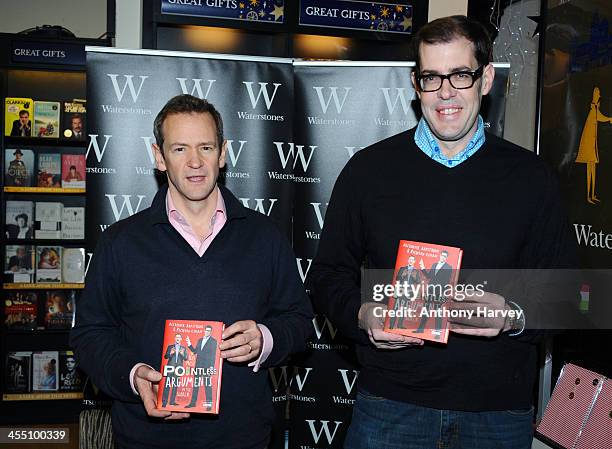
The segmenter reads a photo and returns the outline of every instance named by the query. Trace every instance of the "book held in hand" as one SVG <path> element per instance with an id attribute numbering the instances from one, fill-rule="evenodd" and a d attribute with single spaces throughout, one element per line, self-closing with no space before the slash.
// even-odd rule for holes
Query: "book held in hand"
<path id="1" fill-rule="evenodd" d="M 5 182 L 5 186 L 18 187 L 28 187 L 32 186 L 34 169 L 34 154 L 33 150 L 17 148 L 15 149 L 6 149 L 5 152 L 4 178 Z"/>
<path id="2" fill-rule="evenodd" d="M 10 97 L 5 99 L 5 130 L 4 135 L 14 137 L 32 137 L 33 100 L 29 98 L 24 98 Z"/>
<path id="3" fill-rule="evenodd" d="M 59 138 L 60 134 L 60 106 L 59 102 L 47 101 L 34 101 L 34 131 L 33 136 L 44 138 Z"/>
<path id="4" fill-rule="evenodd" d="M 5 325 L 8 330 L 35 330 L 37 327 L 37 293 L 33 292 L 19 291 L 6 291 L 4 295 L 4 307 Z"/>
<path id="5" fill-rule="evenodd" d="M 224 327 L 223 323 L 214 321 L 170 320 L 166 320 L 162 350 L 161 368 L 162 378 L 159 384 L 157 402 L 157 409 L 193 413 L 199 413 L 218 414 L 222 372 L 222 362 L 219 345 Z"/>
<path id="6" fill-rule="evenodd" d="M 385 331 L 441 343 L 447 343 L 449 328 L 446 302 L 452 297 L 457 282 L 463 251 L 454 247 L 411 241 L 400 240 L 392 284 L 397 287 L 395 295 L 389 299 L 388 310 L 384 327 Z"/>

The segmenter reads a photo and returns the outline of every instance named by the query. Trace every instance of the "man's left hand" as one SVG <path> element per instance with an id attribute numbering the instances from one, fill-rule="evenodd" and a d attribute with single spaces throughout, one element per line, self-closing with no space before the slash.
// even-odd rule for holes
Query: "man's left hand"
<path id="1" fill-rule="evenodd" d="M 455 299 L 450 300 L 446 306 L 451 310 L 461 311 L 458 317 L 449 317 L 450 331 L 460 334 L 484 337 L 494 337 L 505 331 L 510 330 L 509 321 L 503 312 L 511 310 L 503 297 L 497 294 L 488 292 L 484 292 L 471 295 L 464 294 L 465 298 L 460 301 Z M 489 312 L 483 315 L 483 311 Z"/>
<path id="2" fill-rule="evenodd" d="M 252 320 L 245 320 L 235 322 L 224 330 L 222 337 L 223 340 L 219 347 L 221 351 L 221 357 L 226 359 L 231 362 L 240 363 L 256 360 L 260 355 L 263 343 L 263 336 L 256 322 Z"/>

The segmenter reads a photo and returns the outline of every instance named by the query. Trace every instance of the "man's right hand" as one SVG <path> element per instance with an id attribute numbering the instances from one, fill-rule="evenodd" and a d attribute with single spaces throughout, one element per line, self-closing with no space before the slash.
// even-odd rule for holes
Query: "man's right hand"
<path id="1" fill-rule="evenodd" d="M 161 373 L 147 366 L 143 365 L 136 369 L 134 376 L 134 387 L 138 392 L 148 415 L 152 417 L 168 419 L 183 419 L 191 417 L 189 413 L 172 412 L 165 410 L 156 410 L 158 387 L 159 383 L 163 377 Z"/>
<path id="2" fill-rule="evenodd" d="M 382 310 L 386 311 L 387 307 L 385 304 L 372 302 L 368 302 L 361 305 L 358 313 L 359 327 L 367 332 L 370 341 L 376 348 L 383 349 L 401 349 L 406 347 L 423 345 L 425 342 L 421 339 L 383 331 L 384 317 L 375 315 L 383 315 Z M 374 315 L 374 308 L 380 308 Z"/>

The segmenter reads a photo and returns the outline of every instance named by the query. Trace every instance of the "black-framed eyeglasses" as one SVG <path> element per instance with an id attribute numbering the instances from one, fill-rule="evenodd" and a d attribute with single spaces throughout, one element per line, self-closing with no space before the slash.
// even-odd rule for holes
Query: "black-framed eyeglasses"
<path id="1" fill-rule="evenodd" d="M 459 71 L 451 73 L 445 75 L 433 74 L 418 75 L 415 77 L 419 88 L 423 92 L 434 92 L 440 89 L 442 86 L 444 79 L 447 79 L 452 87 L 456 89 L 468 89 L 472 87 L 477 79 L 478 79 L 483 75 L 484 69 L 484 65 L 482 65 L 474 71 Z"/>

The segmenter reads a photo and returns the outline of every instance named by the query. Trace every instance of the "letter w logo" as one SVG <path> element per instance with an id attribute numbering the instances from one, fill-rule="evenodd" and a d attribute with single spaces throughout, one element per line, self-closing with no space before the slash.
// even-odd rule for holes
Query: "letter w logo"
<path id="1" fill-rule="evenodd" d="M 276 198 L 271 198 L 267 200 L 271 203 L 270 204 L 267 211 L 265 211 L 263 203 L 264 199 L 255 199 L 255 206 L 250 208 L 250 198 L 239 198 L 245 207 L 252 209 L 261 213 L 269 217 L 274 205 L 278 199 Z"/>
<path id="2" fill-rule="evenodd" d="M 272 105 L 275 96 L 277 92 L 278 87 L 282 85 L 281 83 L 273 83 L 274 87 L 274 90 L 271 97 L 269 96 L 267 87 L 269 83 L 265 82 L 259 82 L 259 91 L 256 97 L 253 90 L 253 82 L 243 81 L 243 84 L 246 86 L 253 109 L 257 107 L 260 97 L 263 95 L 264 100 L 268 111 Z"/>
<path id="3" fill-rule="evenodd" d="M 321 326 L 319 324 L 318 315 L 316 315 L 312 320 L 316 335 L 318 340 L 320 340 L 323 334 L 325 327 L 327 327 L 332 340 L 335 338 L 337 331 L 330 322 L 327 317 L 324 316 L 324 320 Z"/>
<path id="4" fill-rule="evenodd" d="M 193 86 L 190 93 L 187 84 L 187 78 L 175 78 L 179 81 L 183 94 L 189 94 L 194 96 L 197 91 L 197 96 L 201 99 L 207 99 L 210 92 L 212 86 L 216 80 L 208 80 L 208 85 L 205 95 L 201 85 L 202 79 L 192 79 L 193 83 Z"/>
<path id="5" fill-rule="evenodd" d="M 86 160 L 88 157 L 92 148 L 93 148 L 97 159 L 98 163 L 101 163 L 108 143 L 112 136 L 113 135 L 104 135 L 105 139 L 104 144 L 101 151 L 98 142 L 98 134 L 90 134 L 90 139 L 88 147 L 86 153 Z"/>
<path id="6" fill-rule="evenodd" d="M 281 367 L 271 368 L 268 369 L 269 373 L 273 386 L 275 392 L 278 392 L 282 382 L 286 389 L 288 386 L 287 370 L 287 366 L 279 366 Z M 281 375 L 277 376 L 277 370 L 280 370 L 280 374 Z"/>
<path id="7" fill-rule="evenodd" d="M 134 103 L 136 102 L 143 86 L 144 82 L 149 76 L 140 75 L 140 84 L 137 91 L 136 90 L 133 81 L 133 75 L 124 75 L 125 81 L 122 88 L 120 88 L 117 78 L 120 75 L 116 74 L 107 74 L 111 79 L 112 84 L 116 95 L 119 102 L 121 102 L 127 88 L 129 88 L 130 93 Z"/>
<path id="8" fill-rule="evenodd" d="M 383 93 L 389 114 L 393 113 L 399 100 L 401 104 L 404 114 L 408 114 L 410 106 L 410 101 L 412 101 L 414 97 L 414 91 L 412 91 L 412 95 L 408 98 L 408 95 L 406 93 L 406 88 L 395 88 L 395 99 L 392 101 L 390 93 L 391 88 L 379 88 Z"/>
<path id="9" fill-rule="evenodd" d="M 242 151 L 244 146 L 247 142 L 248 141 L 239 140 L 240 146 L 238 150 L 237 155 L 234 151 L 233 145 L 234 141 L 232 140 L 227 140 L 227 152 L 229 156 L 232 166 L 233 167 L 235 168 Z"/>
<path id="10" fill-rule="evenodd" d="M 341 113 L 349 92 L 353 88 L 349 87 L 344 87 L 344 96 L 341 102 L 337 94 L 338 87 L 329 87 L 330 91 L 326 101 L 325 97 L 324 99 L 323 90 L 326 87 L 318 86 L 313 86 L 313 88 L 316 92 L 322 110 L 324 114 L 326 114 L 330 104 L 333 99 L 335 107 L 338 114 Z"/>
<path id="11" fill-rule="evenodd" d="M 338 369 L 338 371 L 341 375 L 344 383 L 345 388 L 347 392 L 347 395 L 350 395 L 355 384 L 357 378 L 359 374 L 359 371 L 355 370 L 351 370 L 353 371 L 353 380 L 349 382 L 348 375 L 348 370 L 344 369 Z"/>
<path id="12" fill-rule="evenodd" d="M 323 215 L 321 211 L 321 203 L 309 203 L 311 204 L 313 208 L 319 225 L 321 230 L 322 230 L 324 221 L 324 219 Z M 328 204 L 329 203 L 325 203 L 326 208 Z"/>
<path id="13" fill-rule="evenodd" d="M 276 147 L 283 169 L 286 169 L 288 161 L 293 157 L 293 163 L 292 167 L 294 170 L 298 160 L 299 160 L 304 173 L 307 171 L 315 150 L 318 146 L 310 145 L 310 153 L 307 159 L 304 153 L 304 145 L 296 145 L 292 142 L 290 142 L 288 152 L 284 152 L 284 142 L 273 142 Z"/>
<path id="14" fill-rule="evenodd" d="M 315 444 L 318 444 L 321 437 L 324 432 L 329 445 L 331 445 L 338 429 L 338 427 L 343 423 L 340 421 L 334 421 L 335 427 L 332 434 L 329 428 L 329 421 L 325 420 L 320 420 L 321 425 L 318 431 L 315 426 L 315 420 L 305 420 L 308 424 Z"/>
<path id="15" fill-rule="evenodd" d="M 123 202 L 120 208 L 118 208 L 116 199 L 117 195 L 113 194 L 105 194 L 110 203 L 115 219 L 115 221 L 119 221 L 125 209 L 130 217 L 131 216 L 138 212 L 142 203 L 142 200 L 147 196 L 143 195 L 137 195 L 138 201 L 135 209 L 133 206 L 131 200 L 132 195 L 119 195 L 123 198 Z"/>

